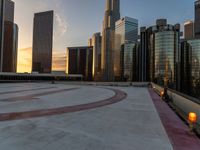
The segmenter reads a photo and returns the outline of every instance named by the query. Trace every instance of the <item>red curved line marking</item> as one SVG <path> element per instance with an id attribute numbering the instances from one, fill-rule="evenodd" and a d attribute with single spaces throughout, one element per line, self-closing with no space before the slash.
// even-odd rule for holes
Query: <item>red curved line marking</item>
<path id="1" fill-rule="evenodd" d="M 80 89 L 78 88 L 72 88 L 68 89 L 64 89 L 52 91 L 42 92 L 43 93 L 32 94 L 24 96 L 15 97 L 3 99 L 0 100 L 0 102 L 11 102 L 24 101 L 28 101 L 35 100 L 37 96 L 38 97 L 48 95 L 59 93 L 70 91 Z"/>
<path id="2" fill-rule="evenodd" d="M 0 92 L 0 95 L 10 94 L 17 93 L 25 92 L 32 91 L 38 91 L 39 90 L 52 89 L 56 87 L 49 87 L 47 88 L 42 88 L 32 89 L 20 90 L 12 91 L 4 92 Z"/>
<path id="3" fill-rule="evenodd" d="M 103 100 L 96 102 L 85 104 L 73 106 L 69 106 L 57 108 L 48 109 L 36 110 L 34 111 L 20 112 L 4 113 L 0 114 L 0 121 L 5 121 L 16 120 L 32 118 L 48 116 L 57 115 L 62 114 L 75 112 L 92 109 L 109 105 L 119 102 L 123 100 L 127 97 L 127 94 L 125 92 L 115 89 L 108 89 L 111 90 L 116 93 L 115 94 L 113 97 Z"/>

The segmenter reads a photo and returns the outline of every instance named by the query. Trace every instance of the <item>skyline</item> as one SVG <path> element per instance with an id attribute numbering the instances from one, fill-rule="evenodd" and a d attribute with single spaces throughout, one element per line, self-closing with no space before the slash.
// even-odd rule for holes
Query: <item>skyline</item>
<path id="1" fill-rule="evenodd" d="M 102 28 L 102 22 L 104 13 L 105 0 L 100 1 L 96 0 L 85 0 L 83 6 L 79 0 L 40 0 L 13 0 L 15 3 L 15 21 L 18 25 L 20 29 L 19 42 L 19 49 L 23 48 L 32 47 L 32 34 L 33 19 L 34 13 L 51 10 L 55 10 L 54 33 L 54 49 L 61 51 L 65 50 L 67 46 L 68 47 L 79 45 L 86 45 L 88 38 L 95 32 L 100 32 Z M 179 0 L 175 2 L 172 0 L 165 1 L 153 0 L 153 2 L 147 6 L 143 3 L 148 2 L 148 0 L 138 1 L 140 0 L 121 0 L 121 16 L 124 17 L 125 16 L 132 17 L 139 20 L 139 26 L 150 26 L 154 23 L 156 19 L 160 18 L 164 18 L 168 19 L 171 24 L 180 23 L 182 26 L 185 21 L 194 19 L 194 0 L 189 1 L 187 0 L 181 0 L 181 8 L 176 9 L 178 4 L 180 4 Z M 172 10 L 168 11 L 166 7 L 171 5 L 171 2 L 173 2 Z M 78 11 L 73 14 L 74 10 L 80 10 Z M 86 11 L 89 6 L 90 10 Z M 148 13 L 148 17 L 144 15 Z M 84 28 L 84 32 L 80 33 Z M 79 17 L 80 13 L 82 17 Z M 175 13 L 177 15 L 171 15 Z"/>
<path id="2" fill-rule="evenodd" d="M 29 71 L 27 69 L 23 69 L 19 62 L 25 61 L 29 56 L 31 52 L 32 45 L 33 31 L 33 19 L 34 13 L 51 10 L 54 10 L 55 14 L 54 27 L 54 32 L 53 53 L 63 53 L 63 56 L 66 52 L 66 47 L 77 46 L 82 46 L 87 45 L 88 38 L 92 36 L 93 33 L 102 31 L 102 21 L 104 16 L 105 6 L 105 0 L 100 1 L 98 0 L 85 0 L 83 4 L 81 0 L 42 0 L 13 0 L 15 3 L 15 21 L 19 27 L 19 36 L 18 69 L 18 73 L 20 69 L 23 72 Z M 144 26 L 150 26 L 154 23 L 156 19 L 161 18 L 167 18 L 171 24 L 180 23 L 182 28 L 181 27 L 181 31 L 183 31 L 183 25 L 185 21 L 190 20 L 194 20 L 194 0 L 190 1 L 186 0 L 181 1 L 181 8 L 180 5 L 180 1 L 178 0 L 175 2 L 172 0 L 167 1 L 153 0 L 153 2 L 146 7 L 147 0 L 140 1 L 138 0 L 133 1 L 131 0 L 121 0 L 121 17 L 127 16 L 135 18 L 139 20 L 139 27 Z M 28 50 L 24 56 L 24 49 Z M 169 5 L 172 10 L 168 11 Z M 27 66 L 31 67 L 30 63 L 27 64 Z M 55 65 L 59 67 L 59 64 Z M 81 13 L 81 17 L 79 17 Z"/>
<path id="3" fill-rule="evenodd" d="M 28 150 L 42 149 L 53 150 L 57 149 L 62 150 L 129 150 L 136 149 L 171 150 L 176 149 L 199 150 L 200 146 L 200 13 L 200 0 L 79 0 L 0 0 L 0 108 L 0 128 L 1 136 L 0 149 Z"/>

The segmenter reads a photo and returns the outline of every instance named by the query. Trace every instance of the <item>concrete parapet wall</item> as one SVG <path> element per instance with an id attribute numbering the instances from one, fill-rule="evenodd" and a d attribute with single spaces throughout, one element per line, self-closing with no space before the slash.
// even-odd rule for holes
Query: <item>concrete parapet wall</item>
<path id="1" fill-rule="evenodd" d="M 84 85 L 88 85 L 101 86 L 123 86 L 121 87 L 125 86 L 123 87 L 127 86 L 142 87 L 148 87 L 149 83 L 150 82 L 79 82 L 81 81 L 77 82 L 73 82 L 74 81 L 70 82 L 61 82 L 67 84 L 72 84 L 76 85 L 76 84 L 80 85 L 80 84 Z M 60 81 L 59 83 L 61 83 Z"/>
<path id="2" fill-rule="evenodd" d="M 188 114 L 191 112 L 195 112 L 197 114 L 198 118 L 197 124 L 197 128 L 196 128 L 198 133 L 200 133 L 200 100 L 194 98 L 180 93 L 173 90 L 170 90 L 169 88 L 168 93 L 169 97 L 173 104 L 176 108 L 178 112 L 178 113 L 182 113 L 180 114 L 187 122 Z M 153 83 L 152 82 L 152 86 L 157 92 L 161 93 L 160 92 L 164 90 L 164 88 Z"/>

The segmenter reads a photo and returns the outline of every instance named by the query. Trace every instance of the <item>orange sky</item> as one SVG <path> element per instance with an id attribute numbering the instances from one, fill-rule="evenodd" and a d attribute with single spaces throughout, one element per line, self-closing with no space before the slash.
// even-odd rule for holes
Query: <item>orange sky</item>
<path id="1" fill-rule="evenodd" d="M 19 49 L 18 52 L 18 59 L 17 72 L 20 73 L 29 72 L 29 73 L 31 72 L 32 60 L 32 49 L 30 46 L 29 48 Z M 60 52 L 54 52 L 53 55 L 53 60 L 52 69 L 55 71 L 65 71 L 66 69 L 66 55 L 64 53 Z"/>

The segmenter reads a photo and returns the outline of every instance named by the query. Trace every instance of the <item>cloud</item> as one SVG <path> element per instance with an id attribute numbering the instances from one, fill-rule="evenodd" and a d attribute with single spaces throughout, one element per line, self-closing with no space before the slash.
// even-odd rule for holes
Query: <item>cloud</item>
<path id="1" fill-rule="evenodd" d="M 37 1 L 37 5 L 40 6 L 35 9 L 40 10 L 50 10 L 50 9 L 54 10 L 55 24 L 55 36 L 58 37 L 62 37 L 67 31 L 67 25 L 68 27 L 66 20 L 64 19 L 64 15 L 62 15 L 62 11 L 61 13 L 60 9 L 62 5 L 61 0 L 50 0 L 53 2 L 49 3 L 49 0 L 41 0 L 43 1 L 39 0 L 41 1 Z"/>
<path id="2" fill-rule="evenodd" d="M 57 36 L 62 37 L 67 31 L 67 25 L 68 27 L 66 20 L 63 19 L 63 18 L 59 13 L 55 12 L 55 30 L 56 28 L 55 32 L 55 36 L 59 37 Z"/>

